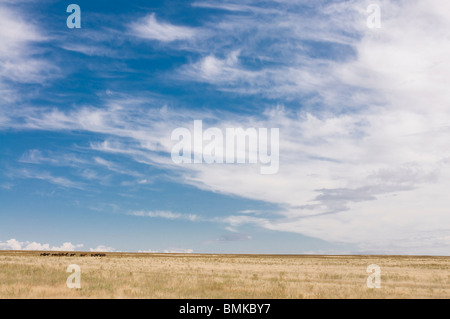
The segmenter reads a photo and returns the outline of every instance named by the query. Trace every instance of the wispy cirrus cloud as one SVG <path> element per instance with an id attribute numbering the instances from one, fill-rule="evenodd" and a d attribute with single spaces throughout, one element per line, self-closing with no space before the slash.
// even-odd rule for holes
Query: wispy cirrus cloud
<path id="1" fill-rule="evenodd" d="M 178 40 L 188 40 L 193 38 L 197 35 L 198 31 L 192 27 L 182 26 L 175 25 L 167 22 L 161 22 L 157 21 L 155 13 L 151 13 L 138 21 L 130 24 L 130 29 L 131 33 L 137 37 L 149 40 L 155 40 L 165 42 L 170 42 Z"/>
<path id="2" fill-rule="evenodd" d="M 13 95 L 14 88 L 10 85 L 6 86 L 5 81 L 11 81 L 21 83 L 42 83 L 49 79 L 59 76 L 59 67 L 43 56 L 42 51 L 38 46 L 41 43 L 48 41 L 48 38 L 43 31 L 21 12 L 19 12 L 7 3 L 0 3 L 0 84 L 4 84 L 0 89 L 4 90 L 9 101 L 14 100 Z"/>
<path id="3" fill-rule="evenodd" d="M 62 43 L 62 48 L 68 51 L 71 51 L 80 53 L 84 54 L 88 56 L 99 56 L 119 58 L 120 57 L 120 53 L 112 49 L 102 46 L 89 45 L 78 43 L 64 43 L 63 45 Z"/>
<path id="4" fill-rule="evenodd" d="M 76 167 L 85 166 L 91 162 L 87 159 L 82 157 L 74 153 L 58 153 L 46 151 L 46 152 L 42 151 L 38 149 L 31 149 L 22 154 L 19 160 L 20 163 L 35 164 L 44 164 L 46 163 L 57 166 L 69 166 Z"/>
<path id="5" fill-rule="evenodd" d="M 351 90 L 342 85 L 333 70 L 337 61 L 347 61 L 355 57 L 354 42 L 362 37 L 367 28 L 364 23 L 357 23 L 353 21 L 366 21 L 366 6 L 353 2 L 343 2 L 333 3 L 321 1 L 313 6 L 306 2 L 283 2 L 267 3 L 264 7 L 254 0 L 243 3 L 231 1 L 223 3 L 212 1 L 203 1 L 192 4 L 196 7 L 207 9 L 221 9 L 230 12 L 207 25 L 215 42 L 209 46 L 209 50 L 198 50 L 201 54 L 198 60 L 179 69 L 179 78 L 213 84 L 220 90 L 242 94 L 261 95 L 268 97 L 286 99 L 315 96 L 323 101 L 327 102 L 331 99 L 326 92 L 331 88 L 339 86 L 339 90 L 330 90 L 334 93 L 342 91 L 349 95 Z"/>
<path id="6" fill-rule="evenodd" d="M 426 143 L 430 136 L 416 133 L 423 131 L 432 131 L 433 124 L 425 118 L 403 110 L 393 121 L 391 110 L 376 109 L 358 114 L 348 114 L 320 116 L 305 112 L 294 112 L 281 108 L 269 110 L 261 116 L 237 116 L 233 114 L 214 120 L 214 127 L 279 127 L 283 134 L 280 142 L 281 162 L 279 173 L 270 177 L 259 175 L 257 169 L 246 165 L 203 165 L 179 166 L 171 162 L 169 154 L 173 143 L 170 139 L 171 129 L 178 127 L 190 127 L 199 114 L 186 111 L 180 120 L 180 110 L 152 110 L 145 116 L 138 110 L 111 109 L 107 111 L 91 108 L 69 113 L 59 112 L 57 118 L 64 119 L 54 128 L 54 117 L 42 116 L 21 122 L 24 127 L 34 128 L 38 122 L 40 129 L 55 130 L 85 130 L 91 132 L 101 132 L 109 137 L 99 145 L 91 145 L 93 150 L 126 156 L 138 162 L 171 170 L 177 176 L 174 180 L 192 185 L 200 189 L 274 203 L 281 207 L 276 215 L 252 216 L 232 215 L 221 220 L 167 212 L 140 212 L 141 216 L 159 218 L 215 222 L 227 225 L 236 232 L 241 226 L 250 225 L 276 230 L 297 232 L 331 241 L 352 243 L 357 240 L 366 246 L 377 240 L 374 234 L 383 228 L 385 238 L 397 239 L 402 237 L 403 224 L 387 222 L 392 219 L 391 212 L 382 207 L 394 207 L 398 210 L 415 216 L 411 221 L 423 219 L 425 215 L 414 203 L 422 196 L 426 196 L 430 187 L 446 187 L 443 176 L 448 173 L 447 156 L 445 148 L 436 153 L 435 145 L 446 142 L 446 133 L 433 134 L 433 144 Z M 432 214 L 436 223 L 415 223 L 409 227 L 419 232 L 438 226 L 447 217 L 443 210 L 427 211 L 427 218 Z M 105 118 L 87 126 L 83 118 L 95 118 L 96 114 L 104 114 Z M 158 124 L 161 117 L 167 123 L 173 123 L 173 127 Z M 415 200 L 391 200 L 404 197 L 414 196 Z M 408 218 L 402 213 L 396 213 L 397 217 Z M 136 121 L 133 112 L 141 116 Z M 380 207 L 376 212 L 372 207 Z"/>
<path id="7" fill-rule="evenodd" d="M 29 169 L 21 169 L 14 171 L 8 172 L 8 175 L 15 178 L 34 179 L 46 181 L 50 183 L 61 187 L 68 188 L 73 188 L 83 190 L 86 185 L 80 182 L 70 180 L 70 179 L 65 177 L 52 175 L 49 171 L 40 171 Z"/>
<path id="8" fill-rule="evenodd" d="M 127 175 L 137 177 L 142 177 L 143 175 L 137 172 L 123 168 L 119 165 L 115 163 L 104 159 L 100 157 L 95 157 L 94 159 L 95 163 L 105 167 L 109 170 L 113 172 L 118 173 L 123 175 Z"/>

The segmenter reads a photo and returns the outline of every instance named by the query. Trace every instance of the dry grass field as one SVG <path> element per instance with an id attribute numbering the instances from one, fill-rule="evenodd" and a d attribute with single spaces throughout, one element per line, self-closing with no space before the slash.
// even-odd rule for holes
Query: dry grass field
<path id="1" fill-rule="evenodd" d="M 450 257 L 350 256 L 207 255 L 107 253 L 105 257 L 80 257 L 78 253 L 73 257 L 40 256 L 40 252 L 25 252 L 5 251 L 0 253 L 0 298 L 198 298 L 275 298 L 279 299 L 292 298 L 450 298 Z M 66 271 L 69 264 L 78 264 L 81 268 L 81 289 L 68 289 L 65 283 L 69 275 Z M 365 269 L 372 263 L 381 266 L 381 289 L 369 289 L 365 283 L 369 275 Z"/>

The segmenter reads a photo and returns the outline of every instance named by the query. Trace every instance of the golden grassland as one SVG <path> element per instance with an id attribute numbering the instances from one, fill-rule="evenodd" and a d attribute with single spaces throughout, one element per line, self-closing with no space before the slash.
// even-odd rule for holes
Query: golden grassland
<path id="1" fill-rule="evenodd" d="M 292 255 L 224 255 L 168 254 L 108 253 L 104 257 L 80 257 L 78 253 L 73 257 L 40 256 L 40 252 L 8 251 L 0 251 L 0 298 L 213 298 L 266 298 L 270 299 L 311 298 L 450 298 L 450 257 L 390 256 L 314 256 Z M 66 280 L 69 275 L 66 271 L 69 264 L 78 264 L 81 269 L 81 289 L 67 289 Z M 365 283 L 369 275 L 366 270 L 371 263 L 381 266 L 381 289 L 369 289 Z"/>

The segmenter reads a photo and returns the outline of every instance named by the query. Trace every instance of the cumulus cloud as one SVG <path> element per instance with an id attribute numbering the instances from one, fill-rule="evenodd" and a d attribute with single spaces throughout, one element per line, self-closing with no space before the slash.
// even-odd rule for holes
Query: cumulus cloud
<path id="1" fill-rule="evenodd" d="M 154 250 L 149 249 L 147 250 L 138 250 L 138 253 L 157 253 L 160 251 Z"/>
<path id="2" fill-rule="evenodd" d="M 32 250 L 63 251 L 73 251 L 78 250 L 84 246 L 83 244 L 73 244 L 69 242 L 65 242 L 60 246 L 51 246 L 48 244 L 43 244 L 35 242 L 25 241 L 26 242 L 21 242 L 15 239 L 10 239 L 2 243 L 0 240 L 0 250 Z"/>
<path id="3" fill-rule="evenodd" d="M 62 246 L 56 247 L 52 247 L 51 250 L 62 251 L 74 251 L 79 249 L 83 247 L 84 246 L 83 244 L 79 244 L 75 245 L 69 242 L 66 242 L 61 245 Z"/>
<path id="4" fill-rule="evenodd" d="M 24 244 L 19 242 L 15 239 L 10 239 L 5 242 L 0 242 L 0 248 L 3 250 L 21 250 L 22 248 L 22 244 Z"/>
<path id="5" fill-rule="evenodd" d="M 116 251 L 113 247 L 109 247 L 104 245 L 98 245 L 98 246 L 94 248 L 90 248 L 89 251 L 94 252 L 116 252 Z"/>

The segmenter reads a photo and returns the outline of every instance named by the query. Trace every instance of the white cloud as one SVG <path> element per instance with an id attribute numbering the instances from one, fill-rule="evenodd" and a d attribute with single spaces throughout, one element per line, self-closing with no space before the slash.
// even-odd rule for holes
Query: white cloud
<path id="1" fill-rule="evenodd" d="M 230 217 L 230 223 L 234 226 L 250 223 L 277 230 L 298 232 L 335 242 L 359 243 L 368 250 L 384 251 L 381 247 L 397 252 L 435 253 L 448 254 L 449 244 L 444 240 L 429 240 L 437 245 L 433 249 L 410 238 L 424 233 L 433 238 L 433 230 L 450 221 L 443 190 L 448 188 L 448 132 L 450 95 L 445 80 L 450 76 L 449 39 L 449 2 L 437 1 L 413 1 L 405 3 L 382 1 L 383 25 L 382 30 L 371 30 L 365 27 L 365 4 L 357 1 L 340 2 L 327 8 L 338 28 L 326 27 L 335 32 L 343 29 L 358 31 L 359 37 L 342 41 L 354 47 L 356 58 L 345 62 L 315 60 L 310 68 L 296 62 L 288 68 L 262 70 L 258 72 L 259 77 L 248 77 L 248 71 L 241 66 L 231 65 L 233 76 L 223 76 L 224 64 L 210 58 L 212 77 L 201 67 L 206 59 L 192 66 L 193 77 L 233 90 L 237 79 L 246 82 L 245 89 L 238 92 L 251 94 L 263 91 L 289 95 L 317 90 L 330 112 L 305 111 L 275 114 L 262 123 L 263 127 L 279 127 L 282 132 L 280 174 L 268 178 L 256 175 L 247 167 L 196 167 L 186 180 L 203 189 L 238 195 L 280 204 L 287 208 L 275 219 Z M 311 37 L 321 40 L 330 36 L 314 32 Z M 274 87 L 267 88 L 268 78 L 275 78 Z M 295 61 L 295 55 L 290 52 L 290 60 Z M 290 38 L 284 32 L 279 38 Z M 332 110 L 348 110 L 340 114 Z M 288 16 L 285 26 L 292 22 Z M 297 56 L 303 58 L 301 50 Z"/>
<path id="2" fill-rule="evenodd" d="M 41 151 L 36 149 L 33 149 L 23 154 L 19 161 L 25 163 L 37 164 L 42 162 L 46 160 L 46 158 L 44 158 Z"/>
<path id="3" fill-rule="evenodd" d="M 74 251 L 79 249 L 83 247 L 83 244 L 73 244 L 69 242 L 65 242 L 60 246 L 51 246 L 48 244 L 43 244 L 35 242 L 28 242 L 30 241 L 21 242 L 15 239 L 10 239 L 5 242 L 0 242 L 0 250 L 35 250 L 58 251 Z"/>
<path id="4" fill-rule="evenodd" d="M 88 251 L 95 252 L 116 252 L 116 250 L 114 248 L 103 245 L 99 245 L 95 248 L 90 248 L 90 250 Z"/>
<path id="5" fill-rule="evenodd" d="M 68 51 L 71 51 L 81 53 L 90 56 L 95 56 L 116 57 L 114 58 L 121 57 L 119 53 L 113 50 L 106 47 L 95 45 L 95 43 L 89 44 L 90 45 L 75 43 L 64 43 L 63 45 L 62 43 L 62 48 Z M 86 39 L 82 39 L 85 40 L 86 42 Z"/>
<path id="6" fill-rule="evenodd" d="M 185 71 L 189 75 L 191 72 L 191 76 L 194 77 L 198 76 L 202 79 L 214 83 L 227 82 L 231 82 L 238 79 L 243 76 L 242 72 L 237 73 L 235 68 L 238 66 L 239 51 L 233 51 L 228 54 L 226 58 L 220 59 L 212 55 L 207 56 L 200 61 L 195 64 Z M 247 77 L 256 77 L 258 73 L 247 72 Z"/>
<path id="7" fill-rule="evenodd" d="M 131 24 L 130 27 L 131 31 L 135 36 L 146 39 L 162 41 L 163 42 L 169 42 L 177 40 L 186 40 L 191 39 L 195 37 L 197 33 L 195 29 L 190 27 L 173 25 L 173 24 L 162 22 L 158 22 L 154 13 L 152 13 L 139 21 Z"/>
<path id="8" fill-rule="evenodd" d="M 243 211 L 239 211 L 239 213 L 246 214 L 253 214 L 257 215 L 261 213 L 260 211 L 256 210 L 241 210 Z"/>
<path id="9" fill-rule="evenodd" d="M 58 247 L 52 247 L 51 250 L 58 251 L 74 251 L 79 249 L 83 247 L 85 245 L 81 244 L 75 245 L 69 242 L 66 242 L 62 245 Z"/>
<path id="10" fill-rule="evenodd" d="M 150 250 L 138 250 L 138 253 L 157 253 L 160 251 L 154 250 L 148 249 Z"/>
<path id="11" fill-rule="evenodd" d="M 56 248 L 58 247 L 54 247 L 50 248 L 49 244 L 42 244 L 34 242 L 30 242 L 29 244 L 28 242 L 19 250 L 51 250 L 55 251 L 60 250 Z"/>
<path id="12" fill-rule="evenodd" d="M 33 44 L 46 41 L 46 37 L 36 26 L 31 23 L 26 21 L 27 19 L 20 13 L 3 4 L 0 4 L 0 77 L 23 83 L 37 83 L 41 82 L 49 76 L 52 72 L 56 72 L 57 68 L 46 60 L 36 57 L 37 53 L 33 48 Z"/>
<path id="13" fill-rule="evenodd" d="M 176 248 L 171 248 L 163 251 L 165 253 L 171 253 L 186 254 L 190 254 L 194 252 L 194 250 L 192 249 Z"/>
<path id="14" fill-rule="evenodd" d="M 121 168 L 118 164 L 112 162 L 99 157 L 95 157 L 94 159 L 95 163 L 105 167 L 109 170 L 120 174 L 132 176 L 137 177 L 143 177 L 140 173 L 133 171 Z M 139 182 L 140 184 L 145 183 L 148 181 L 142 182 L 145 180 L 140 180 Z"/>
<path id="15" fill-rule="evenodd" d="M 306 2 L 265 3 L 264 8 L 256 0 L 244 3 L 229 1 L 221 4 L 213 1 L 204 1 L 193 4 L 197 7 L 223 9 L 232 12 L 214 19 L 208 25 L 211 34 L 207 40 L 198 44 L 204 50 L 196 49 L 203 57 L 180 69 L 179 78 L 214 84 L 219 90 L 236 92 L 242 94 L 259 94 L 275 98 L 295 98 L 307 96 L 313 93 L 319 95 L 324 94 L 323 99 L 327 98 L 326 90 L 330 87 L 340 86 L 339 79 L 335 78 L 332 70 L 335 58 L 341 59 L 346 58 L 352 51 L 352 45 L 365 25 L 366 14 L 364 4 L 353 2 L 326 3 L 323 1 L 313 4 Z M 217 56 L 231 56 L 238 52 L 244 63 L 230 63 L 228 58 L 222 59 Z M 324 46 L 330 57 L 322 53 L 318 57 L 311 43 Z M 352 21 L 363 21 L 364 23 L 356 24 Z"/>
<path id="16" fill-rule="evenodd" d="M 22 243 L 19 242 L 15 239 L 10 239 L 5 242 L 0 242 L 0 248 L 3 250 L 21 250 L 22 248 Z"/>
<path id="17" fill-rule="evenodd" d="M 91 163 L 91 161 L 80 157 L 75 154 L 71 153 L 67 153 L 59 154 L 54 152 L 48 151 L 45 152 L 37 149 L 31 149 L 27 151 L 20 157 L 19 162 L 23 163 L 32 164 L 49 164 L 57 166 L 68 166 L 75 167 L 84 166 L 87 164 Z"/>
<path id="18" fill-rule="evenodd" d="M 60 76 L 60 69 L 52 62 L 42 56 L 42 50 L 38 48 L 39 44 L 48 41 L 47 37 L 41 29 L 33 23 L 29 17 L 16 9 L 12 3 L 2 2 L 0 5 L 0 110 L 0 127 L 4 125 L 1 112 L 12 112 L 11 108 L 7 108 L 8 105 L 24 99 L 30 93 L 26 90 L 19 90 L 14 83 L 21 84 L 43 84 L 48 80 Z"/>

